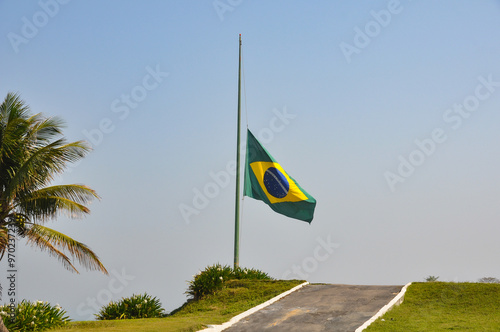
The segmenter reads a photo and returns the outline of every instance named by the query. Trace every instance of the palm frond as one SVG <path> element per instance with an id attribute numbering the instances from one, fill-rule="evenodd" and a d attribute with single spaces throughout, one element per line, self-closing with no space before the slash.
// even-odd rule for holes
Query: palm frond
<path id="1" fill-rule="evenodd" d="M 82 204 L 90 203 L 93 199 L 100 199 L 99 195 L 95 191 L 89 187 L 85 185 L 81 184 L 70 184 L 68 185 L 58 185 L 47 187 L 42 188 L 32 192 L 31 198 L 42 197 L 51 197 L 53 196 L 65 198 Z"/>
<path id="2" fill-rule="evenodd" d="M 23 104 L 19 97 L 19 96 L 9 93 L 2 104 L 0 106 L 0 163 L 7 162 L 7 165 L 3 165 L 0 170 L 1 172 L 5 167 L 14 165 L 21 160 L 25 155 L 25 134 L 30 131 L 30 124 L 28 120 L 29 107 Z"/>
<path id="3" fill-rule="evenodd" d="M 0 229 L 0 261 L 8 247 L 8 240 L 9 236 L 8 235 L 8 231 L 7 227 L 3 226 L 1 226 Z"/>
<path id="4" fill-rule="evenodd" d="M 54 219 L 61 213 L 66 213 L 68 217 L 75 218 L 90 213 L 90 210 L 85 206 L 66 198 L 52 196 L 48 197 L 42 197 L 23 200 L 20 204 L 15 206 L 15 208 L 20 208 L 34 220 L 34 221 L 43 223 L 50 219 Z"/>
<path id="5" fill-rule="evenodd" d="M 22 100 L 18 94 L 9 92 L 0 106 L 0 121 L 5 122 L 5 123 L 17 118 L 23 118 L 27 120 L 30 109 L 28 105 Z"/>
<path id="6" fill-rule="evenodd" d="M 68 185 L 59 185 L 47 187 L 34 191 L 30 192 L 26 195 L 21 195 L 14 207 L 21 210 L 34 221 L 43 222 L 49 219 L 54 218 L 60 213 L 66 212 L 70 217 L 79 217 L 90 212 L 90 210 L 82 204 L 88 204 L 95 198 L 100 198 L 95 191 L 85 185 L 77 184 L 72 184 Z"/>
<path id="7" fill-rule="evenodd" d="M 78 272 L 69 259 L 62 251 L 66 251 L 84 267 L 89 270 L 97 270 L 107 274 L 108 273 L 104 266 L 100 261 L 96 254 L 86 245 L 75 240 L 68 236 L 49 228 L 33 223 L 25 234 L 28 244 L 35 246 L 43 250 L 49 250 L 50 253 L 57 256 L 62 261 L 66 268 Z"/>
<path id="8" fill-rule="evenodd" d="M 27 242 L 32 246 L 37 247 L 42 251 L 48 251 L 49 255 L 57 258 L 63 265 L 67 270 L 74 272 L 79 273 L 79 272 L 71 262 L 70 258 L 62 252 L 56 248 L 46 239 L 40 236 L 39 236 L 34 232 L 29 234 L 25 234 L 25 237 L 29 237 Z"/>
<path id="9" fill-rule="evenodd" d="M 63 134 L 62 130 L 65 125 L 64 121 L 58 117 L 53 117 L 45 118 L 40 114 L 36 114 L 28 120 L 32 125 L 31 126 L 30 138 L 37 146 L 41 146 L 48 143 L 53 139 L 55 139 Z"/>
<path id="10" fill-rule="evenodd" d="M 5 154 L 23 151 L 15 148 L 21 144 L 21 138 L 28 129 L 29 125 L 28 119 L 29 107 L 22 101 L 18 95 L 12 93 L 8 93 L 5 99 L 0 106 L 0 140 L 1 138 L 0 146 L 0 158 L 2 158 Z"/>
<path id="11" fill-rule="evenodd" d="M 27 188 L 31 190 L 38 188 L 52 181 L 55 175 L 60 173 L 64 170 L 66 163 L 76 161 L 84 157 L 89 150 L 89 148 L 84 142 L 80 141 L 70 143 L 66 143 L 64 139 L 60 139 L 37 149 L 31 155 L 13 174 L 5 191 L 7 198 L 12 198 L 16 197 L 17 193 Z"/>

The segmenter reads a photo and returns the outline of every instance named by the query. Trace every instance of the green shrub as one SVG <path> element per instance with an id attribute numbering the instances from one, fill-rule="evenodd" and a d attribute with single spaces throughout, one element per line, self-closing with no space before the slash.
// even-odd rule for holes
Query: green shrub
<path id="1" fill-rule="evenodd" d="M 0 306 L 0 313 L 2 316 L 5 326 L 11 331 L 42 331 L 53 328 L 65 326 L 70 320 L 68 316 L 65 316 L 66 312 L 58 305 L 53 306 L 46 302 L 41 301 L 31 302 L 23 299 L 15 308 L 14 313 L 15 313 L 14 317 L 11 317 L 11 308 L 7 305 Z"/>
<path id="2" fill-rule="evenodd" d="M 492 277 L 483 277 L 478 280 L 479 283 L 490 283 L 499 284 L 500 282 L 500 280 L 498 278 Z"/>
<path id="3" fill-rule="evenodd" d="M 431 276 L 433 275 L 426 277 L 425 280 L 427 282 L 434 282 L 438 281 L 439 277 L 440 276 Z"/>
<path id="4" fill-rule="evenodd" d="M 262 271 L 255 269 L 242 268 L 238 267 L 237 268 L 233 270 L 234 279 L 241 279 L 262 280 L 271 280 L 272 278 L 266 273 Z"/>
<path id="5" fill-rule="evenodd" d="M 146 293 L 139 295 L 132 295 L 132 297 L 126 298 L 122 298 L 122 300 L 115 302 L 111 301 L 108 305 L 102 307 L 98 314 L 95 315 L 98 320 L 128 319 L 163 317 L 164 308 L 162 310 L 160 301 L 156 297 L 152 297 Z"/>
<path id="6" fill-rule="evenodd" d="M 190 295 L 193 299 L 199 299 L 206 295 L 213 294 L 218 290 L 222 289 L 225 281 L 239 279 L 244 279 L 273 280 L 267 274 L 259 270 L 243 268 L 238 267 L 234 269 L 227 265 L 222 266 L 222 265 L 218 263 L 214 265 L 206 267 L 204 270 L 193 276 L 193 280 L 189 281 L 189 286 L 186 294 Z"/>

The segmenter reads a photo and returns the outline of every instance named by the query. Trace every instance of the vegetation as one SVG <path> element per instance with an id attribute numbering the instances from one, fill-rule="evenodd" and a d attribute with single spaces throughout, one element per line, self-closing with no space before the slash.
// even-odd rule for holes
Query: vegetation
<path id="1" fill-rule="evenodd" d="M 75 162 L 83 158 L 91 148 L 82 141 L 68 143 L 62 136 L 63 122 L 58 117 L 46 118 L 39 114 L 32 115 L 29 108 L 17 95 L 9 93 L 0 106 L 0 254 L 3 256 L 13 235 L 26 239 L 29 244 L 57 257 L 68 270 L 78 272 L 71 260 L 64 251 L 89 270 L 98 270 L 108 274 L 105 268 L 96 255 L 89 247 L 61 233 L 44 226 L 47 221 L 56 218 L 60 212 L 65 212 L 72 217 L 84 215 L 90 212 L 85 205 L 98 196 L 95 191 L 85 185 L 77 184 L 48 186 L 55 177 L 62 173 L 68 163 Z"/>
<path id="2" fill-rule="evenodd" d="M 413 283 L 407 290 L 404 301 L 400 306 L 395 307 L 368 327 L 365 331 L 370 332 L 397 331 L 447 331 L 451 330 L 462 331 L 500 331 L 500 285 L 488 283 L 455 283 L 433 282 L 431 283 Z"/>
<path id="3" fill-rule="evenodd" d="M 425 278 L 425 281 L 428 282 L 434 282 L 438 281 L 439 277 L 440 276 L 429 276 Z"/>
<path id="4" fill-rule="evenodd" d="M 87 246 L 66 235 L 44 226 L 47 221 L 56 218 L 62 211 L 73 217 L 81 216 L 91 212 L 85 205 L 98 196 L 95 191 L 85 185 L 77 184 L 48 186 L 56 176 L 62 173 L 68 163 L 75 162 L 83 158 L 91 148 L 82 141 L 68 143 L 62 136 L 63 122 L 58 117 L 46 118 L 39 114 L 32 115 L 29 108 L 17 95 L 9 93 L 0 106 L 0 261 L 8 250 L 9 267 L 14 265 L 15 237 L 27 239 L 27 243 L 58 258 L 69 271 L 78 272 L 72 261 L 74 259 L 88 270 L 98 270 L 106 274 L 106 270 L 95 253 Z M 7 331 L 0 318 L 0 331 Z"/>
<path id="5" fill-rule="evenodd" d="M 499 284 L 500 282 L 500 280 L 494 277 L 483 277 L 478 280 L 479 283 L 494 283 Z"/>
<path id="6" fill-rule="evenodd" d="M 164 309 L 162 309 L 160 301 L 156 297 L 152 297 L 146 293 L 139 295 L 134 295 L 128 298 L 124 298 L 117 302 L 110 302 L 108 305 L 104 306 L 96 316 L 98 320 L 127 319 L 152 318 L 158 318 L 163 316 Z"/>
<path id="7" fill-rule="evenodd" d="M 4 323 L 7 328 L 12 331 L 18 331 L 22 332 L 27 331 L 43 331 L 52 328 L 65 326 L 70 320 L 63 309 L 59 305 L 53 306 L 46 302 L 39 301 L 31 302 L 24 300 L 17 304 L 13 313 L 15 318 L 13 320 L 9 317 L 11 313 L 9 305 L 0 306 L 0 313 L 5 319 Z"/>
<path id="8" fill-rule="evenodd" d="M 202 271 L 195 275 L 189 283 L 189 287 L 186 293 L 194 299 L 199 299 L 206 295 L 213 294 L 224 286 L 226 281 L 231 280 L 240 280 L 244 279 L 255 280 L 273 280 L 267 274 L 259 270 L 243 268 L 238 267 L 234 269 L 227 265 L 223 266 L 220 263 L 207 267 Z"/>
<path id="9" fill-rule="evenodd" d="M 111 331 L 116 332 L 135 331 L 165 332 L 172 331 L 197 331 L 208 325 L 221 324 L 233 317 L 290 289 L 302 283 L 300 280 L 279 281 L 273 280 L 257 280 L 241 279 L 226 281 L 223 288 L 198 300 L 191 299 L 181 307 L 175 310 L 165 318 L 159 318 L 124 320 L 110 320 L 90 322 L 70 322 L 66 328 L 53 330 L 56 332 L 85 332 L 89 331 L 104 332 Z"/>

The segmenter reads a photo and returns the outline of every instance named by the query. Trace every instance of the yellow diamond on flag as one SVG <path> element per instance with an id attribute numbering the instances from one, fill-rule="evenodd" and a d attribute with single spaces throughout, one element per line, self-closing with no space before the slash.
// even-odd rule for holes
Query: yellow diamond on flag
<path id="1" fill-rule="evenodd" d="M 291 179 L 282 167 L 277 162 L 252 162 L 250 165 L 264 193 L 265 193 L 271 204 L 285 202 L 297 202 L 309 199 L 299 188 L 296 184 L 293 179 Z"/>

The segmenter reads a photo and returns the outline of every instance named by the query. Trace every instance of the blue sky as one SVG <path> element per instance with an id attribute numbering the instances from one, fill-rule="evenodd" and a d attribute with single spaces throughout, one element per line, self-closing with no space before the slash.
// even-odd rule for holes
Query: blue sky
<path id="1" fill-rule="evenodd" d="M 235 159 L 238 47 L 238 33 L 243 39 L 244 79 L 243 121 L 290 174 L 318 201 L 312 225 L 278 215 L 260 201 L 243 199 L 240 264 L 261 269 L 273 276 L 306 279 L 312 282 L 360 284 L 403 284 L 436 274 L 442 280 L 473 281 L 486 276 L 500 277 L 500 269 L 496 264 L 500 213 L 499 140 L 500 81 L 498 40 L 500 4 L 497 0 L 467 1 L 249 1 L 245 0 L 189 1 L 66 1 L 46 0 L 28 2 L 0 1 L 0 96 L 17 91 L 35 112 L 62 117 L 67 122 L 66 135 L 70 140 L 88 139 L 95 150 L 61 177 L 60 182 L 88 184 L 103 197 L 91 205 L 92 215 L 78 221 L 62 217 L 48 225 L 74 237 L 95 249 L 112 275 L 106 277 L 95 272 L 69 273 L 54 259 L 24 246 L 19 247 L 18 297 L 61 304 L 75 320 L 86 319 L 104 302 L 145 291 L 160 298 L 168 312 L 185 302 L 186 283 L 198 270 L 216 262 L 233 264 L 234 178 L 226 181 L 227 168 Z M 208 188 L 215 190 L 197 209 L 193 200 Z M 189 206 L 199 213 L 184 217 L 180 207 Z"/>

